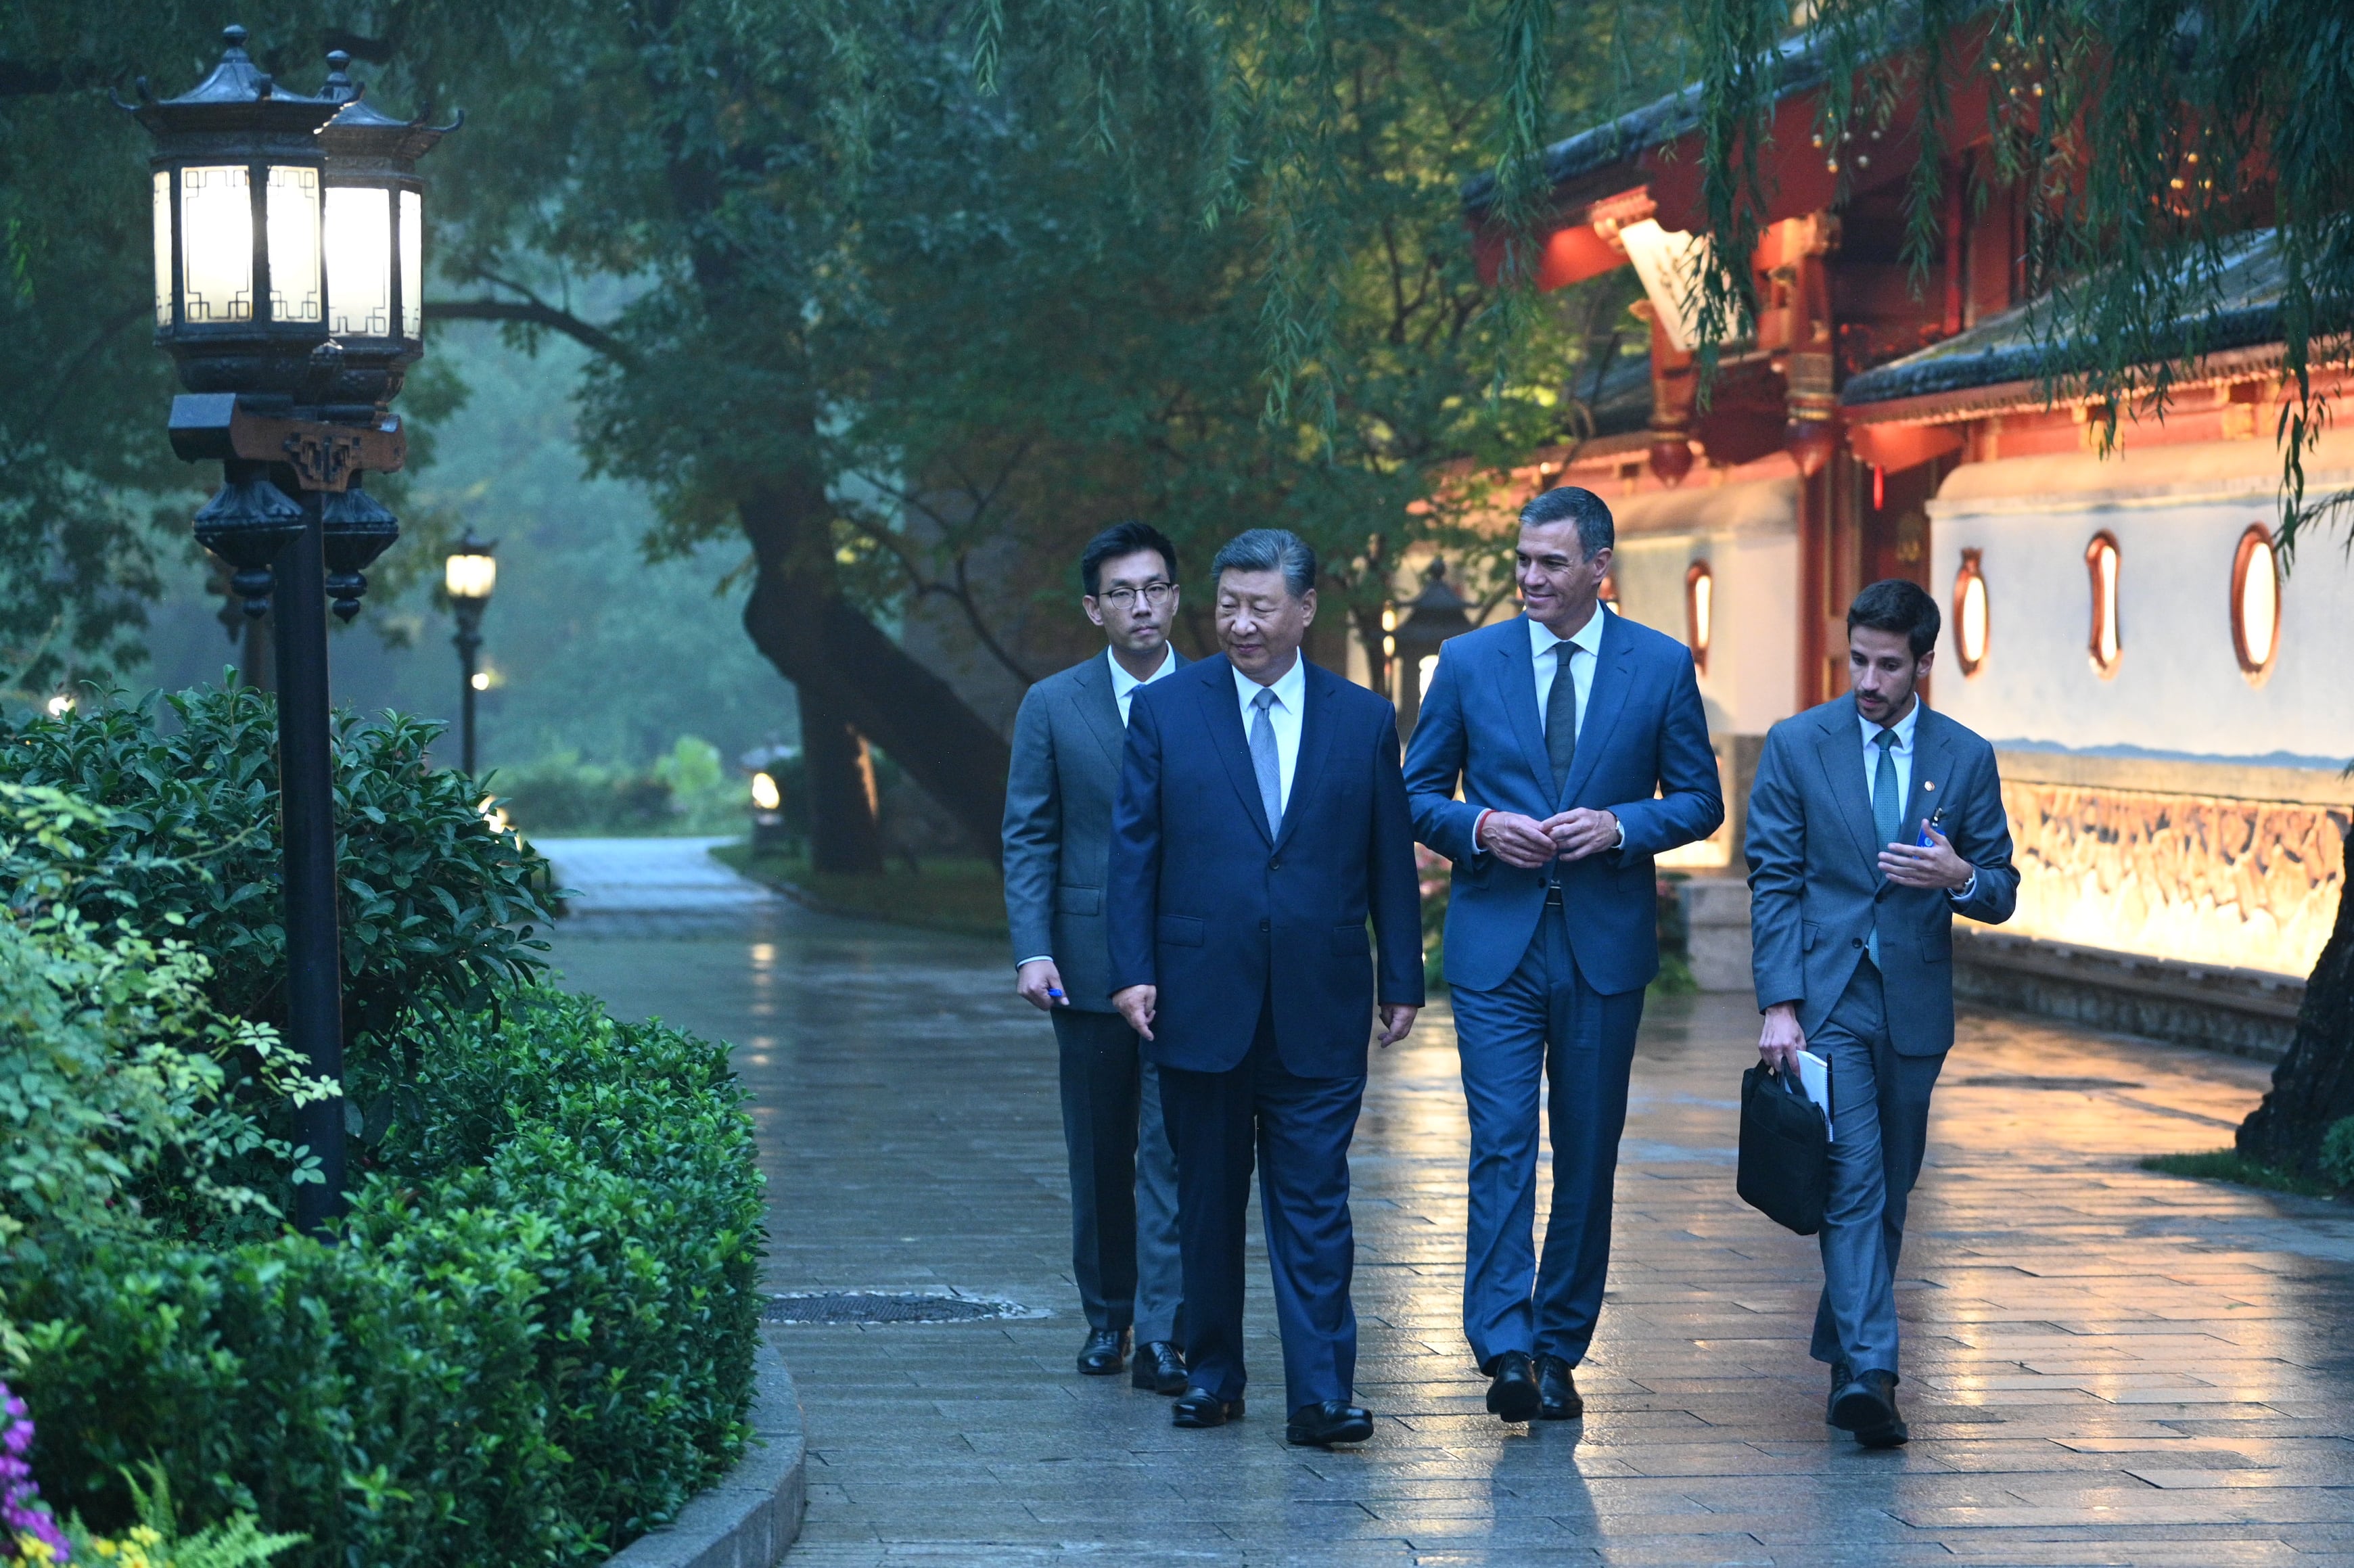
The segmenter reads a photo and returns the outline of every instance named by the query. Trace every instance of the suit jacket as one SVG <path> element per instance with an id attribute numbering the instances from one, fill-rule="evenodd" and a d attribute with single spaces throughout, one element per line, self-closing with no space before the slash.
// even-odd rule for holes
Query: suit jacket
<path id="1" fill-rule="evenodd" d="M 1002 832 L 1004 891 L 1015 962 L 1050 954 L 1057 966 L 1071 1008 L 1111 1012 L 1109 967 L 1103 915 L 1107 856 L 1126 739 L 1107 651 L 1034 684 L 1025 695 L 1016 717 Z M 1172 648 L 1170 654 L 1181 667 L 1186 662 Z"/>
<path id="2" fill-rule="evenodd" d="M 1135 695 L 1109 856 L 1111 987 L 1159 986 L 1155 1036 L 1143 1049 L 1160 1065 L 1201 1071 L 1228 1071 L 1248 1054 L 1270 986 L 1277 1047 L 1285 1065 L 1299 1076 L 1331 1078 L 1363 1075 L 1377 988 L 1367 921 L 1379 948 L 1379 1001 L 1418 1005 L 1424 1001 L 1419 894 L 1392 704 L 1310 663 L 1294 780 L 1281 823 L 1267 822 L 1228 660 L 1204 659 Z"/>
<path id="3" fill-rule="evenodd" d="M 1753 965 L 1759 1008 L 1797 1003 L 1801 1028 L 1811 1036 L 1844 993 L 1877 921 L 1889 1031 L 1896 1052 L 1915 1056 L 1942 1054 L 1954 1042 L 1950 927 L 1956 914 L 1999 925 L 2014 912 L 2018 882 L 1993 748 L 1968 727 L 1924 706 L 1917 722 L 1903 842 L 1913 842 L 1923 819 L 1943 805 L 1945 832 L 1959 855 L 1978 869 L 1970 898 L 1956 903 L 1946 890 L 1902 887 L 1882 878 L 1858 713 L 1851 694 L 1818 706 L 1774 726 L 1767 736 L 1747 810 L 1746 840 L 1753 915 Z"/>
<path id="4" fill-rule="evenodd" d="M 1610 810 L 1626 831 L 1622 846 L 1559 867 L 1572 956 L 1587 984 L 1607 995 L 1639 990 L 1659 972 L 1655 854 L 1710 835 L 1724 819 L 1722 789 L 1690 652 L 1682 643 L 1603 609 L 1606 619 L 1570 777 L 1557 797 L 1537 699 L 1530 630 L 1525 615 L 1447 640 L 1416 722 L 1405 772 L 1419 840 L 1454 863 L 1445 938 L 1445 968 L 1449 983 L 1479 991 L 1500 986 L 1523 959 L 1543 912 L 1548 872 L 1513 867 L 1490 853 L 1475 853 L 1472 837 L 1480 812 L 1492 808 L 1543 820 L 1571 807 Z"/>

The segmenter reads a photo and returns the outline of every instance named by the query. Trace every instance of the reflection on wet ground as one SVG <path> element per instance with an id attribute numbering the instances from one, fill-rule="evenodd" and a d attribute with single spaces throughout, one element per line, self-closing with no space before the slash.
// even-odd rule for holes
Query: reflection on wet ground
<path id="1" fill-rule="evenodd" d="M 2134 1167 L 2144 1153 L 2220 1147 L 2264 1087 L 2264 1069 L 2238 1060 L 2001 1018 L 1970 1018 L 1946 1075 L 1902 1279 L 1909 1448 L 1869 1455 L 1821 1424 L 1823 1373 L 1803 1351 L 1819 1276 L 1810 1243 L 1778 1230 L 1734 1199 L 1730 1161 L 1739 1069 L 1754 1056 L 1755 1015 L 1740 998 L 1678 998 L 1649 1009 L 1619 1180 L 1617 1255 L 1583 1423 L 1507 1429 L 1490 1417 L 1458 1331 L 1465 1128 L 1445 1007 L 1376 1065 L 1355 1151 L 1362 1397 L 1382 1418 L 1376 1441 L 1357 1453 L 1288 1449 L 1275 1397 L 1222 1432 L 1172 1431 L 1163 1401 L 1074 1371 L 1078 1340 L 1051 1032 L 1010 993 L 1009 969 L 993 945 L 832 918 L 755 900 L 693 921 L 676 909 L 567 921 L 555 955 L 569 983 L 733 1044 L 755 1104 L 772 1203 L 771 1288 L 970 1291 L 1049 1313 L 1025 1320 L 874 1327 L 776 1326 L 810 1418 L 811 1505 L 796 1563 L 1016 1563 L 1083 1553 L 1113 1563 L 2199 1563 L 2354 1561 L 2354 1451 L 2344 1433 L 2354 1365 L 2344 1346 L 2354 1226 L 2346 1209 L 2153 1175 Z M 1255 1363 L 1273 1397 L 1280 1371 L 1263 1272 L 1254 1284 Z"/>

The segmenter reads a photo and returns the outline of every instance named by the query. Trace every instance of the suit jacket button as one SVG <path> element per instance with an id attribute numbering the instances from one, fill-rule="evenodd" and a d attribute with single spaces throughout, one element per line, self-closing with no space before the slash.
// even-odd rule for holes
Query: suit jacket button
<path id="1" fill-rule="evenodd" d="M 1269 923 L 1267 919 L 1262 918 L 1258 923 L 1258 930 L 1263 934 L 1269 931 Z"/>
<path id="2" fill-rule="evenodd" d="M 1276 871 L 1280 869 L 1281 863 L 1279 859 L 1271 859 L 1268 865 L 1269 871 Z"/>
<path id="3" fill-rule="evenodd" d="M 1851 939 L 1851 948 L 1859 949 L 1862 948 L 1865 945 L 1861 938 Z"/>

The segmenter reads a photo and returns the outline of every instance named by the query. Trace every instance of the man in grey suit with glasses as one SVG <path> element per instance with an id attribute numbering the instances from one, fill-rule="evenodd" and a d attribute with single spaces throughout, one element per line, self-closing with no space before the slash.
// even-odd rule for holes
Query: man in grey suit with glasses
<path id="1" fill-rule="evenodd" d="M 1004 886 L 1020 996 L 1051 1016 L 1058 1043 L 1061 1093 L 1073 1206 L 1073 1267 L 1090 1330 L 1076 1359 L 1080 1372 L 1106 1377 L 1121 1372 L 1133 1334 L 1133 1386 L 1172 1397 L 1186 1391 L 1186 1367 L 1179 1348 L 1182 1290 L 1177 1229 L 1176 1166 L 1163 1122 L 1158 1072 L 1111 1000 L 1104 906 L 1107 863 L 1131 701 L 1140 687 L 1161 680 L 1186 662 L 1167 640 L 1179 604 L 1176 551 L 1161 533 L 1131 520 L 1103 530 L 1081 554 L 1082 609 L 1108 637 L 1108 650 L 1032 686 L 1016 720 L 1002 836 Z"/>

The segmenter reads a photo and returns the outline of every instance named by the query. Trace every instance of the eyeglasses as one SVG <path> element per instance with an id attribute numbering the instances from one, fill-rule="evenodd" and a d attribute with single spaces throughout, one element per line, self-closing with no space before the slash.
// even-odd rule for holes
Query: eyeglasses
<path id="1" fill-rule="evenodd" d="M 1155 609 L 1165 606 L 1175 590 L 1173 585 L 1164 581 L 1155 581 L 1140 589 L 1121 587 L 1107 590 L 1098 596 L 1101 601 L 1123 611 L 1132 610 L 1140 598 Z"/>

